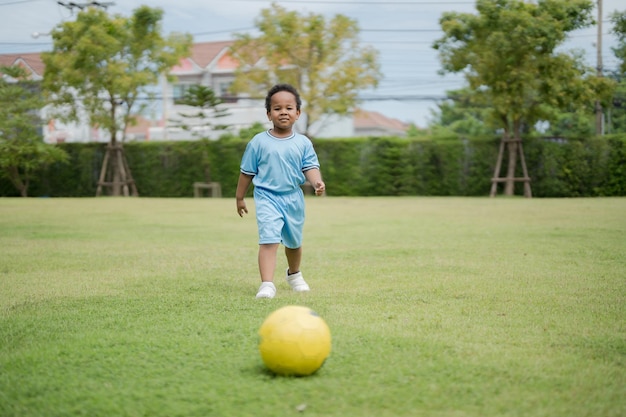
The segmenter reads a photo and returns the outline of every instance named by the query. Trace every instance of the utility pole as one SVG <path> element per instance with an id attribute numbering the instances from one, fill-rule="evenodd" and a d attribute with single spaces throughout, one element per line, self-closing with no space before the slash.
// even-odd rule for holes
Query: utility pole
<path id="1" fill-rule="evenodd" d="M 95 7 L 100 7 L 106 10 L 110 6 L 115 5 L 115 2 L 107 2 L 91 1 L 84 3 L 68 2 L 66 3 L 61 1 L 57 1 L 57 5 L 58 4 L 62 6 L 73 12 L 74 8 L 81 10 L 85 9 L 85 8 L 94 6 Z"/>
<path id="2" fill-rule="evenodd" d="M 602 51 L 602 21 L 603 17 L 602 8 L 602 0 L 597 0 L 598 17 L 597 20 L 597 73 L 598 77 L 603 77 Z M 598 99 L 595 104 L 596 122 L 596 135 L 603 135 L 603 114 L 602 107 Z"/>

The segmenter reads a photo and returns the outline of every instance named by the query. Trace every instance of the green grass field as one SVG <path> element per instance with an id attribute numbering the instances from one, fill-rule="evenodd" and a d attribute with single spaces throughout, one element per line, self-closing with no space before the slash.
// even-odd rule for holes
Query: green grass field
<path id="1" fill-rule="evenodd" d="M 568 416 L 626 416 L 626 198 L 602 199 L 437 198 L 307 198 L 303 271 L 313 291 L 304 295 L 291 292 L 282 275 L 286 264 L 280 249 L 276 280 L 279 295 L 271 301 L 254 299 L 258 285 L 256 225 L 253 212 L 243 219 L 237 217 L 234 199 L 0 199 L 0 416 L 291 416 Z M 306 378 L 277 377 L 265 370 L 258 352 L 258 328 L 270 312 L 289 304 L 306 305 L 319 313 L 331 328 L 333 353 L 319 372 Z"/>

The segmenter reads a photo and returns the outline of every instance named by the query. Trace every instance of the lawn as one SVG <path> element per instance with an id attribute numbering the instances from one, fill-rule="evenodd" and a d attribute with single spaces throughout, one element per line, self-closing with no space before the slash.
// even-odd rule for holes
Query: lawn
<path id="1" fill-rule="evenodd" d="M 0 417 L 13 416 L 238 416 L 523 416 L 626 416 L 626 198 L 592 199 L 454 198 L 359 198 L 307 197 L 303 271 L 312 289 L 309 294 L 292 293 L 284 279 L 285 260 L 281 249 L 276 275 L 277 297 L 271 300 L 254 299 L 258 284 L 256 230 L 253 201 L 249 200 L 250 214 L 242 219 L 237 216 L 234 199 L 156 199 L 136 198 L 64 199 L 0 199 Z M 332 331 L 332 353 L 322 368 L 310 377 L 276 377 L 264 368 L 257 347 L 259 325 L 276 308 L 293 304 L 309 306 L 322 316 Z"/>

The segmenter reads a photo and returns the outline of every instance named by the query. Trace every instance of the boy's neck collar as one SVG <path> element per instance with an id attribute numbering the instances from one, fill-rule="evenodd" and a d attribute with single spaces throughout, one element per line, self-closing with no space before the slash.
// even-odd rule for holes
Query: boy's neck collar
<path id="1" fill-rule="evenodd" d="M 296 133 L 295 132 L 292 128 L 291 133 L 286 136 L 278 136 L 273 133 L 274 130 L 275 129 L 271 128 L 267 130 L 267 134 L 274 138 L 279 139 L 289 139 L 294 137 Z"/>

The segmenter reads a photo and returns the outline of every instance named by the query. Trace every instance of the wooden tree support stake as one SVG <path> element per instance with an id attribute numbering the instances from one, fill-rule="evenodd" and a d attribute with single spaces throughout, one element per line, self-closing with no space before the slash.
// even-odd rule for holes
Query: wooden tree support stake
<path id="1" fill-rule="evenodd" d="M 524 197 L 528 198 L 532 198 L 531 181 L 528 172 L 524 154 L 521 139 L 511 139 L 504 137 L 501 140 L 494 174 L 491 180 L 491 186 L 490 197 L 495 197 L 497 193 L 497 188 L 499 183 L 505 183 L 508 191 L 504 192 L 509 195 L 513 194 L 514 183 L 519 182 L 524 182 Z M 500 174 L 505 148 L 509 147 L 508 173 L 506 177 L 500 177 Z M 523 177 L 515 177 L 515 168 L 517 155 L 519 155 L 522 169 Z"/>
<path id="2" fill-rule="evenodd" d="M 97 187 L 96 196 L 101 196 L 103 187 L 110 188 L 109 195 L 116 196 L 130 196 L 138 196 L 138 192 L 129 167 L 122 145 L 118 144 L 113 145 L 109 144 L 106 151 L 103 162 Z"/>

